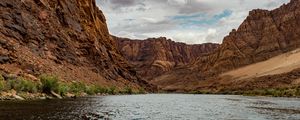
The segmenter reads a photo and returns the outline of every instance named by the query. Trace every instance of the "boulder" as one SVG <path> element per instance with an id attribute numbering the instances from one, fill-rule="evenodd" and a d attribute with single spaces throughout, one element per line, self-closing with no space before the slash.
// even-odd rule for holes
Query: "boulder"
<path id="1" fill-rule="evenodd" d="M 62 96 L 58 94 L 53 91 L 51 91 L 51 95 L 56 98 L 60 99 L 64 98 Z"/>

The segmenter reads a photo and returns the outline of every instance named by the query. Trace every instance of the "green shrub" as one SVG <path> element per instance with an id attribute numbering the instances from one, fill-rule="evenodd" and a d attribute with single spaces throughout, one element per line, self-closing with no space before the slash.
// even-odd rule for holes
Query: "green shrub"
<path id="1" fill-rule="evenodd" d="M 37 84 L 29 80 L 27 80 L 21 79 L 19 82 L 18 86 L 17 84 L 17 89 L 20 91 L 27 92 L 36 93 L 38 91 Z"/>
<path id="2" fill-rule="evenodd" d="M 192 91 L 191 94 L 213 94 L 211 92 L 202 90 L 197 90 L 199 91 Z"/>
<path id="3" fill-rule="evenodd" d="M 286 89 L 284 92 L 284 96 L 289 97 L 291 97 L 296 96 L 297 90 L 295 89 Z"/>
<path id="4" fill-rule="evenodd" d="M 7 90 L 16 89 L 17 84 L 16 80 L 8 80 L 5 86 L 6 91 Z"/>
<path id="5" fill-rule="evenodd" d="M 3 91 L 5 87 L 4 79 L 2 75 L 0 73 L 0 91 Z"/>
<path id="6" fill-rule="evenodd" d="M 290 97 L 299 96 L 300 92 L 300 90 L 298 90 L 298 87 L 291 87 L 289 88 L 278 88 L 262 89 L 257 89 L 246 91 L 242 91 L 243 96 L 244 95 L 251 96 L 258 96 L 256 95 L 265 96 L 282 97 Z"/>
<path id="7" fill-rule="evenodd" d="M 58 94 L 62 95 L 60 96 L 65 96 L 70 90 L 70 88 L 68 84 L 62 84 L 64 83 L 60 84 L 59 84 L 57 92 L 58 92 Z"/>
<path id="8" fill-rule="evenodd" d="M 87 87 L 86 86 L 86 85 L 81 82 L 73 82 L 70 86 L 70 91 L 74 93 L 86 92 Z"/>
<path id="9" fill-rule="evenodd" d="M 5 82 L 0 80 L 0 91 L 3 91 L 5 88 Z"/>
<path id="10" fill-rule="evenodd" d="M 55 76 L 41 76 L 40 79 L 41 79 L 42 87 L 42 92 L 47 93 L 51 93 L 51 91 L 58 92 L 59 85 L 58 81 L 59 81 L 57 77 Z"/>
<path id="11" fill-rule="evenodd" d="M 0 81 L 4 81 L 5 80 L 3 76 L 0 74 Z"/>
<path id="12" fill-rule="evenodd" d="M 6 84 L 6 88 L 4 89 L 9 90 L 13 89 L 17 91 L 21 91 L 21 85 L 19 84 L 21 84 L 20 80 L 16 79 L 17 80 L 8 80 Z"/>
<path id="13" fill-rule="evenodd" d="M 108 90 L 107 89 L 100 86 L 95 86 L 96 93 L 98 94 L 99 93 L 104 94 L 102 93 L 107 93 Z"/>
<path id="14" fill-rule="evenodd" d="M 133 94 L 133 91 L 131 87 L 127 86 L 126 86 L 123 93 L 128 94 Z"/>
<path id="15" fill-rule="evenodd" d="M 265 91 L 265 95 L 269 95 L 273 96 L 278 93 L 276 91 L 275 89 L 274 89 L 266 89 Z"/>
<path id="16" fill-rule="evenodd" d="M 97 90 L 96 86 L 92 85 L 93 86 L 86 86 L 85 92 L 89 95 L 92 95 L 97 94 Z"/>
<path id="17" fill-rule="evenodd" d="M 112 95 L 116 94 L 116 87 L 115 86 L 111 86 L 113 87 L 108 88 L 106 92 L 106 93 L 110 94 L 114 94 Z"/>
<path id="18" fill-rule="evenodd" d="M 106 88 L 100 87 L 102 86 L 94 85 L 89 85 L 91 86 L 86 86 L 85 93 L 89 94 L 90 95 L 98 94 L 99 93 L 103 94 L 104 93 L 110 93 L 108 92 L 114 93 L 115 90 L 111 91 Z M 113 89 L 115 89 L 114 87 Z"/>
<path id="19" fill-rule="evenodd" d="M 9 90 L 13 89 L 19 92 L 21 91 L 24 92 L 29 92 L 34 93 L 38 92 L 38 84 L 32 81 L 21 78 L 19 78 L 15 80 L 9 80 L 5 83 L 6 82 L 2 81 L 4 91 L 5 90 Z"/>
<path id="20" fill-rule="evenodd" d="M 296 94 L 295 92 L 296 96 L 300 96 L 300 86 L 299 86 L 295 88 L 296 90 Z"/>
<path id="21" fill-rule="evenodd" d="M 139 88 L 138 93 L 139 94 L 145 94 L 146 93 L 144 88 L 140 87 L 142 88 Z"/>

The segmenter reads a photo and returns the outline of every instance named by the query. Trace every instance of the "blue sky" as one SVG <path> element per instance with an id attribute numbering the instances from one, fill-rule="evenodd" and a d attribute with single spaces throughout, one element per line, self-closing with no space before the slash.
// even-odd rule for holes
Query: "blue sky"
<path id="1" fill-rule="evenodd" d="M 145 39 L 151 37 L 158 37 L 163 36 L 179 42 L 184 42 L 190 44 L 196 44 L 208 42 L 214 42 L 218 43 L 222 42 L 224 36 L 228 35 L 231 30 L 236 28 L 241 24 L 248 14 L 250 10 L 259 8 L 271 10 L 278 7 L 283 4 L 289 2 L 289 0 L 97 0 L 97 4 L 104 13 L 107 19 L 108 26 L 111 34 L 122 37 L 126 37 L 134 39 Z"/>
<path id="2" fill-rule="evenodd" d="M 184 15 L 172 16 L 170 20 L 179 21 L 179 25 L 178 23 L 179 28 L 188 29 L 204 29 L 200 27 L 204 25 L 214 25 L 218 23 L 221 19 L 228 17 L 232 14 L 232 11 L 227 9 L 222 12 L 218 14 L 214 15 L 211 17 L 205 13 L 198 13 L 190 15 Z"/>

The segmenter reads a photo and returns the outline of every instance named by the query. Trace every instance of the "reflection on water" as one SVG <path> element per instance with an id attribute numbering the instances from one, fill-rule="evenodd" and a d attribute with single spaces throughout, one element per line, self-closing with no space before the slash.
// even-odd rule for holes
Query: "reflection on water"
<path id="1" fill-rule="evenodd" d="M 294 98 L 281 98 L 259 97 L 251 97 L 220 95 L 196 95 L 174 94 L 148 94 L 146 95 L 139 95 L 107 96 L 89 97 L 74 99 L 56 100 L 30 101 L 12 101 L 0 102 L 0 118 L 3 119 L 79 119 L 94 119 L 141 120 L 148 119 L 185 120 L 183 119 L 191 120 L 206 119 L 210 120 L 221 119 L 248 120 L 283 119 L 300 120 L 300 99 Z"/>

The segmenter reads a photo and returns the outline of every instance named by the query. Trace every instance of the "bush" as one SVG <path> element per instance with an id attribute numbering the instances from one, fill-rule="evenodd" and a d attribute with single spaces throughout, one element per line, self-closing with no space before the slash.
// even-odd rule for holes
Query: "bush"
<path id="1" fill-rule="evenodd" d="M 106 89 L 96 85 L 92 85 L 90 86 L 86 86 L 86 91 L 85 92 L 90 95 L 92 95 L 100 93 L 106 93 L 107 90 Z"/>
<path id="2" fill-rule="evenodd" d="M 86 85 L 81 82 L 73 82 L 70 86 L 70 91 L 74 93 L 86 92 L 87 87 L 86 86 Z"/>
<path id="3" fill-rule="evenodd" d="M 144 88 L 140 87 L 142 88 L 139 88 L 138 94 L 145 94 L 146 93 Z"/>
<path id="4" fill-rule="evenodd" d="M 3 91 L 5 89 L 5 85 L 4 81 L 1 81 L 0 79 L 0 91 Z"/>
<path id="5" fill-rule="evenodd" d="M 5 80 L 3 76 L 0 74 L 0 81 L 4 81 Z"/>
<path id="6" fill-rule="evenodd" d="M 42 92 L 50 94 L 52 90 L 53 91 L 58 92 L 59 85 L 58 80 L 59 79 L 55 76 L 41 76 L 40 79 L 41 79 L 42 87 Z"/>
<path id="7" fill-rule="evenodd" d="M 18 86 L 17 84 L 17 89 L 20 91 L 27 92 L 36 93 L 38 90 L 37 86 L 39 86 L 37 84 L 31 81 L 22 79 L 21 81 L 20 79 Z"/>
<path id="8" fill-rule="evenodd" d="M 85 92 L 89 95 L 92 95 L 97 94 L 97 88 L 93 85 L 91 86 L 86 86 Z"/>
<path id="9" fill-rule="evenodd" d="M 60 94 L 61 96 L 65 96 L 70 90 L 70 89 L 69 85 L 65 84 L 59 84 L 58 91 L 57 90 L 58 94 Z"/>
<path id="10" fill-rule="evenodd" d="M 5 86 L 5 89 L 8 90 L 15 89 L 16 90 L 17 83 L 16 80 L 8 80 Z"/>
<path id="11" fill-rule="evenodd" d="M 116 94 L 116 87 L 114 86 L 111 87 L 106 90 L 106 93 L 110 94 L 114 94 L 112 95 Z"/>
<path id="12" fill-rule="evenodd" d="M 296 96 L 300 96 L 300 88 L 297 88 L 296 95 Z"/>
<path id="13" fill-rule="evenodd" d="M 126 86 L 123 93 L 128 94 L 133 94 L 133 91 L 131 87 L 127 86 Z"/>
<path id="14" fill-rule="evenodd" d="M 95 86 L 95 91 L 98 95 L 98 93 L 104 94 L 102 93 L 107 93 L 108 90 L 107 89 L 100 86 Z"/>
<path id="15" fill-rule="evenodd" d="M 38 92 L 38 84 L 32 81 L 21 78 L 19 78 L 15 80 L 8 80 L 7 84 L 6 82 L 6 85 L 4 81 L 1 82 L 3 87 L 2 91 L 3 90 L 9 90 L 13 89 L 19 92 L 21 91 L 25 92 L 29 92 L 34 93 Z"/>
<path id="16" fill-rule="evenodd" d="M 202 90 L 197 90 L 199 91 L 192 91 L 191 94 L 213 94 L 211 92 Z"/>

